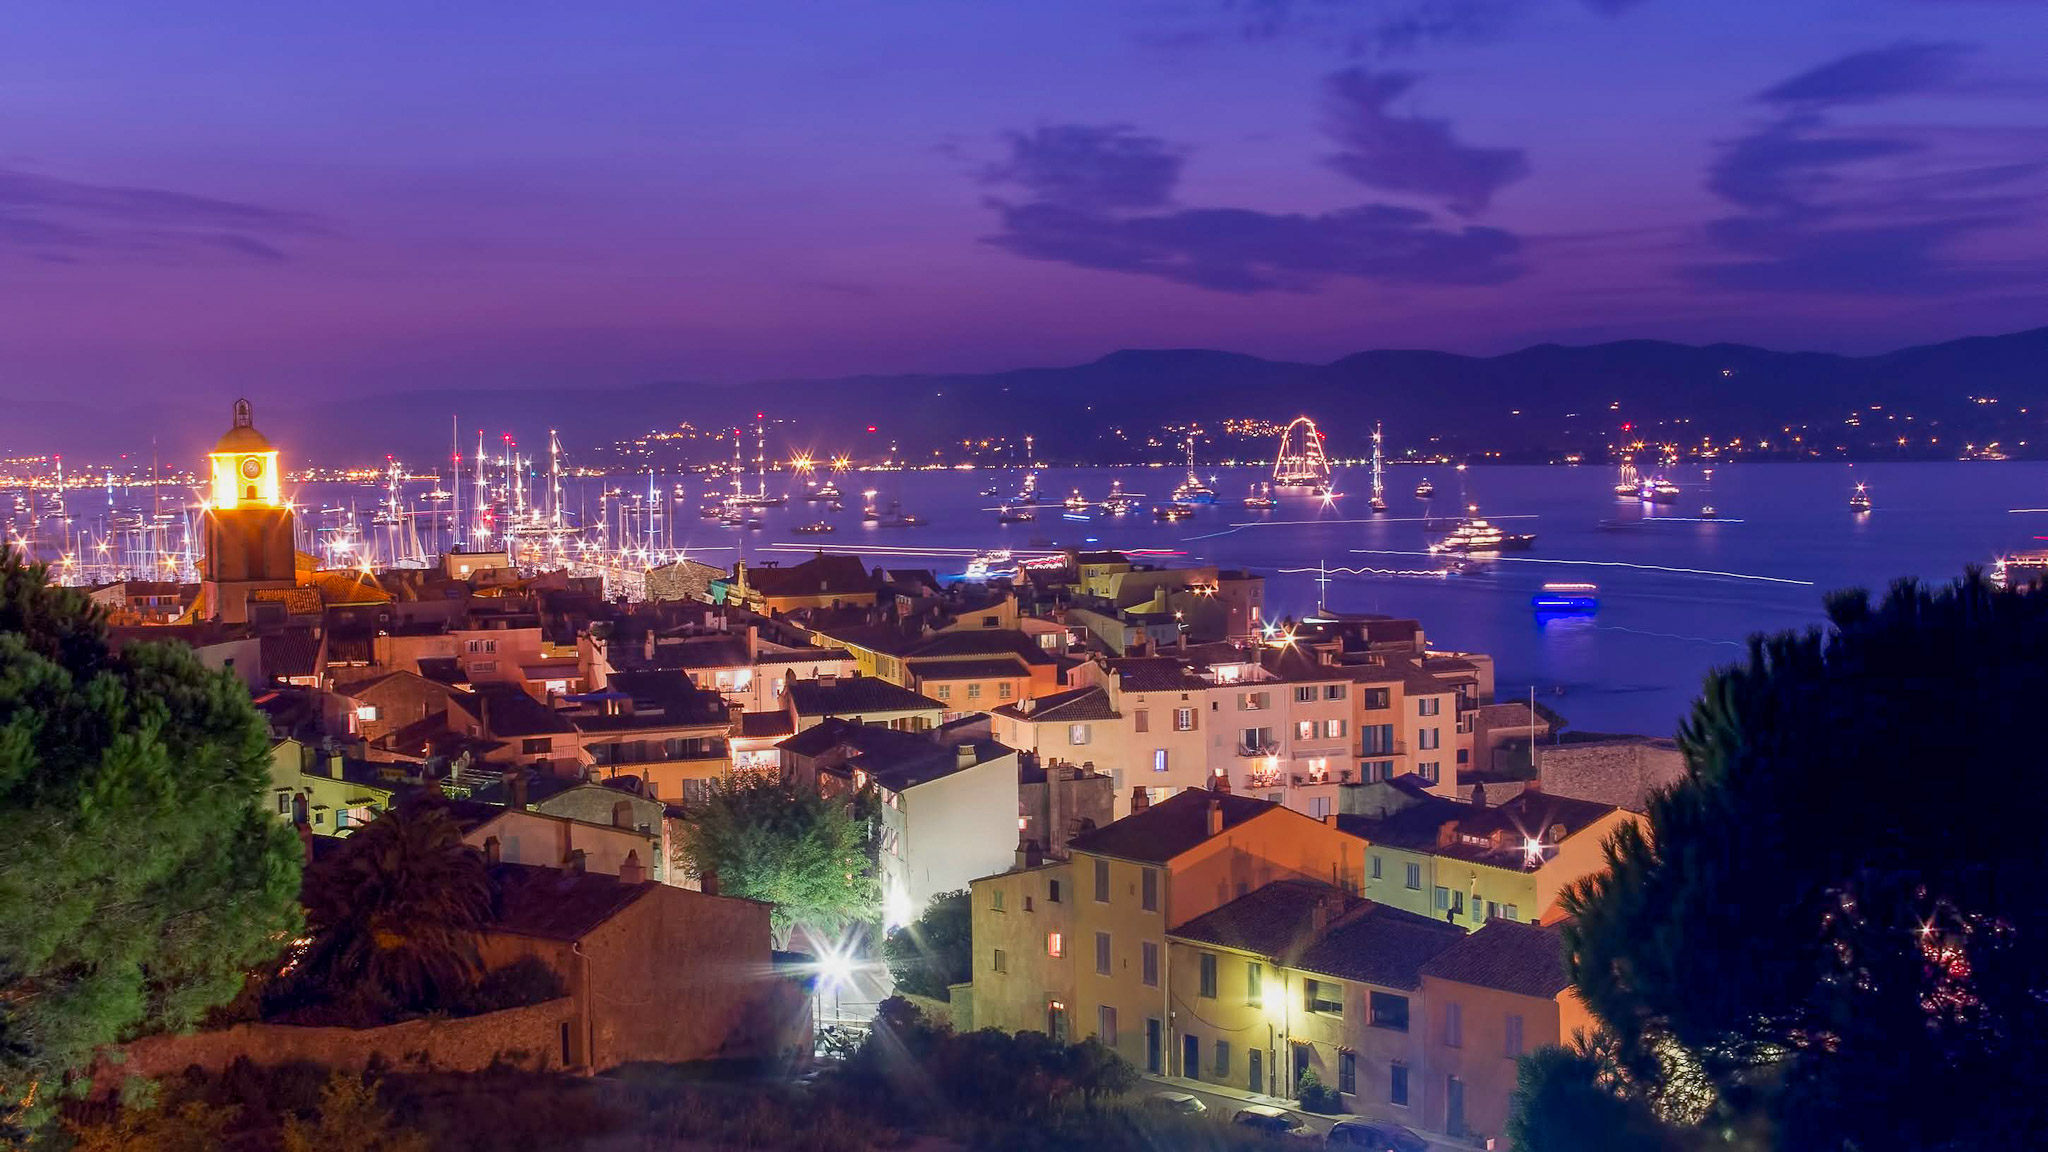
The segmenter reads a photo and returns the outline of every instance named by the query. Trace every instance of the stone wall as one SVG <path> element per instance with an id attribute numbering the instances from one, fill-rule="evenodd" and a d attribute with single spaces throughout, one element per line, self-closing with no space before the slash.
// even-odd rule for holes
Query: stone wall
<path id="1" fill-rule="evenodd" d="M 562 1027 L 574 1020 L 573 1000 L 565 997 L 540 1004 L 461 1018 L 424 1018 L 376 1028 L 362 1029 L 245 1023 L 214 1031 L 146 1037 L 124 1046 L 122 1062 L 103 1058 L 94 1068 L 94 1091 L 113 1091 L 128 1077 L 161 1078 L 195 1065 L 218 1074 L 242 1056 L 261 1067 L 303 1062 L 359 1072 L 377 1058 L 395 1067 L 461 1071 L 478 1071 L 499 1062 L 533 1070 L 562 1069 Z"/>
<path id="2" fill-rule="evenodd" d="M 1626 738 L 1539 746 L 1537 762 L 1541 787 L 1546 793 L 1610 804 L 1638 813 L 1645 812 L 1649 796 L 1673 784 L 1683 775 L 1684 761 L 1674 740 L 1643 737 Z"/>

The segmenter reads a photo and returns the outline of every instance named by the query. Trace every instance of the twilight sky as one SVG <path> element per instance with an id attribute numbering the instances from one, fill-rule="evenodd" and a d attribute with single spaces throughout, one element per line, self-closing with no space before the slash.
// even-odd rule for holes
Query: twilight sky
<path id="1" fill-rule="evenodd" d="M 276 3 L 23 0 L 0 21 L 0 397 L 270 394 L 273 389 L 613 385 L 655 380 L 1000 368 L 1081 361 L 1120 347 L 1203 346 L 1314 360 L 1385 345 L 1493 353 L 1532 342 L 1641 336 L 1856 351 L 2048 323 L 2048 4 L 2035 0 L 898 0 L 861 4 L 683 0 Z"/>

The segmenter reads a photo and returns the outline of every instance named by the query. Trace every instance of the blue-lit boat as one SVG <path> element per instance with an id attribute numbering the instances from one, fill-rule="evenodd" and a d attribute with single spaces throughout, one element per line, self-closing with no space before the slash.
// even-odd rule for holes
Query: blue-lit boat
<path id="1" fill-rule="evenodd" d="M 1589 583 L 1547 583 L 1531 600 L 1532 607 L 1536 612 L 1553 613 L 1594 613 L 1598 609 L 1597 585 Z"/>

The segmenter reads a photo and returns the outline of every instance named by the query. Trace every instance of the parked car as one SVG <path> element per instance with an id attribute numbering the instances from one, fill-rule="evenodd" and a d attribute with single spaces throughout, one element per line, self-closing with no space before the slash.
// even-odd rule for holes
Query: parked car
<path id="1" fill-rule="evenodd" d="M 1149 1095 L 1143 1102 L 1148 1109 L 1182 1115 L 1197 1115 L 1207 1112 L 1206 1104 L 1200 1099 L 1188 1093 L 1173 1091 L 1161 1091 Z"/>
<path id="2" fill-rule="evenodd" d="M 1292 1137 L 1312 1140 L 1317 1138 L 1316 1133 L 1307 1127 L 1299 1116 L 1280 1108 L 1264 1105 L 1250 1105 L 1238 1111 L 1234 1116 L 1232 1122 L 1267 1135 Z"/>
<path id="3" fill-rule="evenodd" d="M 1424 1139 L 1406 1127 L 1391 1121 L 1371 1119 L 1348 1119 L 1336 1123 L 1326 1138 L 1332 1147 L 1359 1149 L 1365 1152 L 1428 1152 L 1428 1144 Z"/>

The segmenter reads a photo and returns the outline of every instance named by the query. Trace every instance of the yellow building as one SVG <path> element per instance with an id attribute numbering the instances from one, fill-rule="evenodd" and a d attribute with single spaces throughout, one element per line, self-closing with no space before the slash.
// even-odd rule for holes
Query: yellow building
<path id="1" fill-rule="evenodd" d="M 1569 1042 L 1577 1034 L 1595 1031 L 1593 1019 L 1571 989 L 1563 946 L 1557 929 L 1501 921 L 1487 925 L 1421 966 L 1423 999 L 1428 1007 L 1424 1055 L 1427 1077 L 1418 1106 L 1422 1125 L 1460 1139 L 1502 1138 L 1516 1084 L 1518 1057 L 1539 1047 Z"/>
<path id="2" fill-rule="evenodd" d="M 339 754 L 320 760 L 298 740 L 284 739 L 271 745 L 272 811 L 281 821 L 305 824 L 314 836 L 345 837 L 391 805 L 395 789 L 404 783 L 403 768 L 345 761 Z"/>
<path id="3" fill-rule="evenodd" d="M 1369 843 L 1365 894 L 1369 899 L 1473 930 L 1497 918 L 1533 924 L 1553 918 L 1558 897 L 1567 886 L 1606 867 L 1602 846 L 1621 824 L 1641 821 L 1641 816 L 1608 805 L 1551 795 L 1529 788 L 1498 804 L 1487 803 L 1483 787 L 1475 790 L 1473 803 L 1443 799 L 1411 777 L 1341 789 L 1338 827 Z"/>
<path id="4" fill-rule="evenodd" d="M 241 624 L 251 619 L 250 603 L 257 593 L 293 589 L 298 585 L 294 519 L 280 492 L 278 452 L 254 427 L 248 400 L 235 401 L 232 424 L 209 455 L 210 484 L 203 524 L 204 551 L 201 562 L 201 586 L 195 618 Z"/>
<path id="5" fill-rule="evenodd" d="M 1179 1044 L 1168 989 L 1173 979 L 1166 940 L 1169 929 L 1276 880 L 1310 880 L 1353 891 L 1362 883 L 1364 844 L 1331 826 L 1275 804 L 1225 793 L 1188 791 L 1073 839 L 1069 861 L 989 877 L 973 882 L 973 1016 L 976 1024 L 1013 1031 L 1041 1030 L 1070 1040 L 1093 1034 L 1147 1071 L 1167 1072 Z"/>
<path id="6" fill-rule="evenodd" d="M 1420 967 L 1465 937 L 1456 927 L 1357 897 L 1323 884 L 1279 880 L 1184 924 L 1171 934 L 1173 1008 L 1181 1037 L 1176 1075 L 1283 1097 L 1295 1097 L 1303 1074 L 1312 1071 L 1324 1085 L 1341 1093 L 1345 1110 L 1420 1124 L 1418 1098 L 1424 1062 Z"/>

